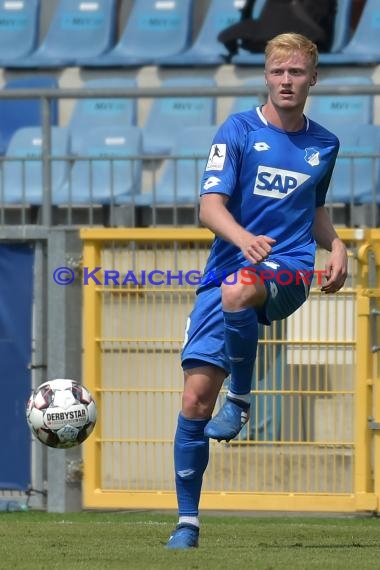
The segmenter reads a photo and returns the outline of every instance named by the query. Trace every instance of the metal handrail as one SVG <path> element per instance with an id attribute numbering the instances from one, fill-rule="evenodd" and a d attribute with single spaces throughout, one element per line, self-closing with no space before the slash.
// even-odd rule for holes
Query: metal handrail
<path id="1" fill-rule="evenodd" d="M 41 99 L 42 111 L 42 129 L 43 139 L 42 143 L 43 183 L 42 225 L 51 226 L 52 197 L 51 192 L 51 171 L 50 167 L 51 155 L 51 113 L 50 102 L 55 99 L 133 98 L 160 98 L 177 96 L 194 97 L 229 97 L 261 95 L 265 96 L 267 92 L 263 79 L 263 86 L 236 85 L 232 86 L 193 86 L 190 92 L 188 86 L 180 87 L 164 87 L 160 86 L 152 87 L 104 88 L 80 88 L 4 89 L 0 90 L 0 99 Z M 380 95 L 380 85 L 347 85 L 343 84 L 339 86 L 321 85 L 314 86 L 311 95 L 327 95 L 331 94 L 346 95 Z"/>

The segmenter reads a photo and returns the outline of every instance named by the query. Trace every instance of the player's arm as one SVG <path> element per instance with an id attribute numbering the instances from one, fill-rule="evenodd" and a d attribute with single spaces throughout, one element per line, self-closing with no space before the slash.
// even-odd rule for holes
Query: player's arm
<path id="1" fill-rule="evenodd" d="M 258 263 L 266 259 L 272 250 L 275 240 L 266 235 L 253 235 L 241 226 L 234 218 L 226 207 L 228 196 L 220 193 L 209 193 L 201 196 L 200 203 L 200 211 L 199 215 L 201 223 L 219 237 L 237 246 L 242 252 L 245 258 L 253 263 Z"/>
<path id="2" fill-rule="evenodd" d="M 326 279 L 321 289 L 324 293 L 333 293 L 342 288 L 347 277 L 348 265 L 347 251 L 344 244 L 337 234 L 332 224 L 327 211 L 324 206 L 319 206 L 316 210 L 313 227 L 313 234 L 316 241 L 319 246 L 331 252 L 325 267 L 326 271 Z"/>

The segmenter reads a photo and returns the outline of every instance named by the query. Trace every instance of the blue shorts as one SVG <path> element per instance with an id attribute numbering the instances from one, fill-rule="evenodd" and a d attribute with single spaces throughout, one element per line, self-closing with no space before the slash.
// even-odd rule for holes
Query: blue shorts
<path id="1" fill-rule="evenodd" d="M 221 287 L 217 283 L 199 290 L 191 313 L 188 319 L 185 334 L 185 338 L 181 357 L 183 370 L 206 364 L 214 364 L 230 373 L 229 360 L 226 355 L 224 339 L 224 321 L 221 297 Z M 266 286 L 268 295 L 264 306 L 257 310 L 258 320 L 261 324 L 268 325 L 275 321 L 284 319 L 296 311 L 307 299 L 310 287 L 307 276 L 303 280 L 300 269 L 291 268 L 289 264 L 275 258 L 275 266 L 264 262 L 255 266 L 254 271 Z M 252 283 L 248 275 L 247 273 L 246 284 Z"/>

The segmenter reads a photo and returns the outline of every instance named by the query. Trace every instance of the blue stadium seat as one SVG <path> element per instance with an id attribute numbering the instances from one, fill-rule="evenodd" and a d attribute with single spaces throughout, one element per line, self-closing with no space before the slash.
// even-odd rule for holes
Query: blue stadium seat
<path id="1" fill-rule="evenodd" d="M 58 68 L 68 66 L 80 65 L 80 59 L 96 57 L 110 49 L 114 45 L 116 32 L 116 5 L 115 0 L 60 0 L 46 35 L 40 46 L 29 56 L 16 60 L 11 66 L 15 68 Z"/>
<path id="2" fill-rule="evenodd" d="M 337 0 L 337 10 L 334 25 L 333 39 L 330 52 L 329 54 L 321 54 L 319 59 L 320 63 L 328 62 L 328 57 L 334 59 L 335 53 L 342 49 L 344 45 L 348 42 L 350 34 L 350 21 L 352 9 L 352 0 Z M 264 62 L 264 53 L 251 53 L 245 50 L 240 50 L 242 51 L 232 58 L 232 63 L 239 66 L 256 65 L 262 65 Z"/>
<path id="3" fill-rule="evenodd" d="M 239 113 L 240 112 L 247 111 L 263 104 L 266 99 L 266 95 L 251 95 L 247 96 L 237 96 L 235 97 L 231 108 L 229 114 Z M 264 76 L 259 77 L 244 81 L 243 85 L 252 87 L 259 86 L 264 87 Z"/>
<path id="4" fill-rule="evenodd" d="M 42 126 L 42 102 L 38 99 L 0 99 L 0 114 L 1 118 L 0 139 L 0 154 L 4 154 L 11 138 L 17 130 L 24 127 L 37 126 Z M 58 80 L 52 76 L 41 76 L 35 75 L 33 76 L 19 77 L 15 79 L 10 79 L 5 83 L 4 88 L 9 90 L 22 89 L 54 89 L 59 87 Z M 51 125 L 58 125 L 58 99 L 52 99 L 50 107 L 51 115 Z"/>
<path id="5" fill-rule="evenodd" d="M 359 22 L 348 44 L 336 53 L 325 54 L 321 54 L 319 63 L 328 65 L 335 64 L 374 64 L 380 62 L 379 36 L 380 26 L 380 0 L 367 0 L 364 4 Z"/>
<path id="6" fill-rule="evenodd" d="M 54 204 L 69 204 L 78 205 L 123 203 L 130 200 L 131 195 L 140 191 L 141 187 L 141 160 L 142 138 L 141 129 L 135 126 L 118 126 L 113 125 L 88 129 L 85 137 L 81 138 L 78 146 L 78 156 L 74 157 L 71 171 L 67 183 L 54 194 Z"/>
<path id="7" fill-rule="evenodd" d="M 211 0 L 207 13 L 198 35 L 193 45 L 188 49 L 182 53 L 171 56 L 165 58 L 161 58 L 161 65 L 170 66 L 196 66 L 219 65 L 224 63 L 224 58 L 228 53 L 224 46 L 217 39 L 219 32 L 225 28 L 239 21 L 241 15 L 237 7 L 236 0 Z"/>
<path id="8" fill-rule="evenodd" d="M 245 0 L 211 0 L 208 10 L 197 37 L 192 46 L 184 52 L 170 57 L 162 58 L 160 62 L 160 66 L 193 66 L 198 67 L 219 65 L 223 64 L 228 53 L 225 47 L 217 38 L 219 32 L 239 21 L 241 17 L 239 9 L 243 7 Z M 258 17 L 266 0 L 257 0 L 254 5 L 253 18 Z"/>
<path id="9" fill-rule="evenodd" d="M 77 147 L 81 138 L 81 132 L 84 136 L 88 129 L 103 126 L 107 127 L 116 126 L 132 126 L 137 124 L 137 103 L 136 99 L 130 98 L 90 98 L 88 99 L 78 99 L 74 107 L 68 126 L 71 136 L 71 152 L 76 154 L 78 151 Z M 116 77 L 105 77 L 86 81 L 83 85 L 83 89 L 102 89 L 125 88 L 132 88 L 137 86 L 137 82 L 133 79 Z"/>
<path id="10" fill-rule="evenodd" d="M 339 129 L 338 134 L 341 144 L 339 153 L 327 197 L 326 203 L 363 204 L 373 203 L 373 205 L 380 203 L 380 159 L 371 157 L 371 155 L 380 153 L 380 125 L 364 125 L 359 128 L 351 123 Z M 342 157 L 344 153 L 364 156 Z"/>
<path id="11" fill-rule="evenodd" d="M 178 97 L 171 97 L 155 98 L 143 128 L 143 146 L 144 154 L 151 155 L 163 155 L 172 152 L 178 129 L 187 126 L 205 126 L 214 124 L 216 119 L 216 102 L 214 97 L 188 97 L 184 96 Z M 165 80 L 161 82 L 162 87 L 167 88 L 185 87 L 191 89 L 195 87 L 215 87 L 215 82 L 212 78 L 192 77 L 180 77 Z"/>
<path id="12" fill-rule="evenodd" d="M 38 127 L 28 127 L 17 130 L 9 144 L 5 158 L 13 159 L 3 163 L 2 187 L 0 196 L 3 202 L 9 204 L 41 205 L 43 201 L 43 180 L 42 147 L 43 143 L 42 134 L 42 129 Z M 51 130 L 51 141 L 52 155 L 58 159 L 52 161 L 52 193 L 56 192 L 64 183 L 67 177 L 68 169 L 67 160 L 58 160 L 59 157 L 67 157 L 69 148 L 69 137 L 67 129 L 54 126 Z"/>
<path id="13" fill-rule="evenodd" d="M 337 5 L 337 10 L 335 19 L 333 39 L 330 51 L 331 54 L 340 52 L 349 42 L 351 34 L 351 26 L 352 8 L 353 0 L 338 0 Z M 321 58 L 326 54 L 320 54 Z"/>
<path id="14" fill-rule="evenodd" d="M 152 191 L 143 193 L 136 197 L 136 205 L 143 206 L 159 206 L 176 204 L 181 205 L 196 204 L 199 196 L 201 178 L 210 149 L 213 138 L 217 129 L 217 125 L 209 126 L 189 126 L 179 130 L 177 134 L 174 148 L 172 154 L 168 159 L 157 185 Z M 172 158 L 178 155 L 178 159 Z"/>
<path id="15" fill-rule="evenodd" d="M 40 0 L 16 0 L 10 1 L 2 0 L 0 3 L 0 67 L 8 67 L 16 60 L 27 56 L 35 50 L 38 41 L 39 27 Z"/>
<path id="16" fill-rule="evenodd" d="M 312 119 L 320 123 L 328 129 L 333 131 L 341 125 L 350 124 L 358 125 L 371 123 L 373 118 L 373 97 L 370 95 L 340 95 L 310 95 L 307 108 L 307 115 Z M 332 77 L 323 79 L 319 81 L 320 85 L 340 86 L 343 82 L 346 85 L 372 85 L 372 79 L 368 76 L 353 75 L 345 77 Z"/>
<path id="17" fill-rule="evenodd" d="M 88 58 L 82 62 L 82 66 L 95 67 L 107 67 L 118 66 L 122 67 L 150 65 L 157 64 L 161 58 L 182 52 L 190 45 L 192 32 L 192 10 L 193 0 L 135 0 L 123 31 L 117 44 L 113 49 L 99 57 Z"/>

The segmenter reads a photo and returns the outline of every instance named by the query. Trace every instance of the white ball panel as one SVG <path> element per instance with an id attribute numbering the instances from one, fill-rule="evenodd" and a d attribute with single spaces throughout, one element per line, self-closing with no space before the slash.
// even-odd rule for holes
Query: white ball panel
<path id="1" fill-rule="evenodd" d="M 88 419 L 90 422 L 95 423 L 97 418 L 97 410 L 95 402 L 92 400 L 88 405 L 87 407 Z"/>
<path id="2" fill-rule="evenodd" d="M 75 442 L 78 436 L 79 430 L 74 427 L 70 425 L 66 425 L 58 430 L 57 431 L 57 435 L 59 439 L 62 443 L 73 442 Z"/>
<path id="3" fill-rule="evenodd" d="M 75 405 L 76 401 L 71 389 L 65 389 L 63 390 L 59 389 L 54 392 L 53 401 L 53 405 L 66 410 L 71 406 Z"/>
<path id="4" fill-rule="evenodd" d="M 29 414 L 28 419 L 30 423 L 33 427 L 36 431 L 37 430 L 42 427 L 44 427 L 44 412 L 35 407 L 33 407 Z"/>

